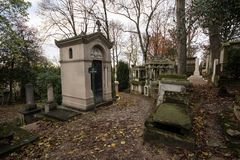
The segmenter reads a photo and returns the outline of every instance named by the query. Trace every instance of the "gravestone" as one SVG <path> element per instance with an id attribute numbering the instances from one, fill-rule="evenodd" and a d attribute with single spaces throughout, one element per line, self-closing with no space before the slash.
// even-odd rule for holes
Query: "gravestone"
<path id="1" fill-rule="evenodd" d="M 190 84 L 189 82 L 185 80 L 181 80 L 167 79 L 162 79 L 159 83 L 158 97 L 157 101 L 157 105 L 158 105 L 162 104 L 164 100 L 164 96 L 166 91 L 176 92 L 185 93 L 186 91 L 186 87 L 184 86 L 188 86 Z"/>
<path id="2" fill-rule="evenodd" d="M 199 67 L 199 58 L 196 58 L 195 66 L 194 75 L 195 76 L 200 76 Z"/>
<path id="3" fill-rule="evenodd" d="M 48 84 L 47 89 L 47 97 L 48 99 L 45 105 L 45 113 L 47 113 L 52 110 L 57 109 L 57 105 L 54 101 L 54 93 L 52 84 Z"/>
<path id="4" fill-rule="evenodd" d="M 119 82 L 118 81 L 114 81 L 115 87 L 116 96 L 119 97 Z"/>
<path id="5" fill-rule="evenodd" d="M 207 84 L 207 80 L 206 80 L 200 75 L 199 68 L 199 58 L 196 58 L 195 63 L 195 67 L 194 74 L 187 79 L 189 80 L 191 84 L 196 85 L 203 85 Z"/>
<path id="6" fill-rule="evenodd" d="M 211 78 L 212 82 L 213 83 L 215 84 L 217 80 L 217 74 L 216 76 L 218 62 L 218 59 L 214 59 L 213 69 L 212 80 Z"/>
<path id="7" fill-rule="evenodd" d="M 32 110 L 37 108 L 37 107 L 34 101 L 34 92 L 33 85 L 31 84 L 26 84 L 25 86 L 26 100 L 26 110 Z"/>
<path id="8" fill-rule="evenodd" d="M 88 34 L 81 34 L 77 36 L 55 42 L 58 47 L 59 47 L 60 51 L 61 76 L 62 92 L 62 105 L 66 107 L 84 111 L 93 109 L 97 105 L 105 104 L 111 102 L 112 102 L 112 92 L 111 69 L 111 56 L 110 49 L 112 48 L 112 44 L 100 31 L 100 25 L 98 21 L 98 29 L 96 33 Z M 96 74 L 93 75 L 88 72 L 91 67 L 96 68 Z M 97 91 L 94 96 L 93 90 Z M 96 100 L 96 103 L 93 101 Z"/>
<path id="9" fill-rule="evenodd" d="M 157 104 L 156 109 L 147 119 L 145 123 L 144 136 L 144 141 L 156 144 L 163 143 L 169 146 L 178 147 L 182 147 L 192 149 L 195 147 L 194 143 L 194 139 L 193 135 L 191 131 L 192 129 L 192 125 L 191 118 L 188 112 L 188 104 L 187 100 L 188 98 L 186 92 L 186 87 L 190 85 L 189 81 L 177 79 L 163 79 L 159 82 L 159 96 Z M 174 93 L 175 98 L 171 97 L 169 100 L 166 96 L 166 92 Z"/>
<path id="10" fill-rule="evenodd" d="M 41 109 L 37 108 L 37 105 L 35 104 L 34 97 L 34 92 L 33 85 L 31 84 L 27 84 L 25 85 L 26 97 L 26 104 L 24 109 L 19 111 L 20 115 L 20 118 L 23 124 L 28 124 L 34 122 L 36 120 L 35 115 L 41 111 Z"/>

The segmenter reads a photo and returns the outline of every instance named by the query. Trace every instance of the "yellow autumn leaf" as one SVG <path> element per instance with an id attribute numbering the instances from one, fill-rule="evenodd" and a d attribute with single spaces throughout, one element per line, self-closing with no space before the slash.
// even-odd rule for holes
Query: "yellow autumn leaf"
<path id="1" fill-rule="evenodd" d="M 116 146 L 115 142 L 114 144 L 113 142 L 111 145 L 112 148 L 115 148 Z"/>

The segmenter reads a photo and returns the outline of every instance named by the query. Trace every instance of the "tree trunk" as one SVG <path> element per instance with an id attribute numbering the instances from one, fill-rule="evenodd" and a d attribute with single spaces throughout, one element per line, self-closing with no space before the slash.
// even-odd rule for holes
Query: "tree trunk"
<path id="1" fill-rule="evenodd" d="M 219 30 L 219 27 L 216 25 L 211 25 L 213 26 L 209 26 L 209 34 L 210 48 L 211 62 L 209 66 L 210 73 L 214 72 L 213 71 L 213 65 L 214 59 L 218 59 L 220 58 L 221 42 Z"/>
<path id="2" fill-rule="evenodd" d="M 103 0 L 102 1 L 104 12 L 105 21 L 106 31 L 107 38 L 110 42 L 109 28 L 108 19 L 107 15 L 106 2 L 107 1 Z"/>
<path id="3" fill-rule="evenodd" d="M 116 81 L 116 78 L 115 80 L 116 77 L 115 78 L 116 73 L 116 67 L 115 63 L 116 65 L 115 58 L 115 51 L 113 46 L 112 51 L 112 57 L 113 61 L 111 62 L 113 62 L 113 66 L 112 71 L 114 75 L 114 81 Z"/>
<path id="4" fill-rule="evenodd" d="M 176 8 L 177 26 L 177 44 L 178 62 L 178 74 L 185 74 L 186 72 L 186 35 L 185 18 L 185 0 L 176 0 L 176 4 L 177 4 Z"/>
<path id="5" fill-rule="evenodd" d="M 190 53 L 191 45 L 191 39 L 190 41 L 191 37 L 191 30 L 189 26 L 187 33 L 187 57 L 192 57 L 194 56 Z"/>

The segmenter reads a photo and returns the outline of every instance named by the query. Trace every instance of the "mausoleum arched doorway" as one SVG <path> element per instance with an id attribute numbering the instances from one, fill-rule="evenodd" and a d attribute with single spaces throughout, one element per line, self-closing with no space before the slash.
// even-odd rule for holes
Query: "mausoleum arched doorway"
<path id="1" fill-rule="evenodd" d="M 95 102 L 98 103 L 102 102 L 103 100 L 103 91 L 102 76 L 102 61 L 100 60 L 93 60 L 92 65 L 92 67 L 96 69 L 96 73 L 94 75 L 92 74 L 91 78 L 91 82 L 95 84 L 93 85 L 92 83 L 91 86 L 93 91 L 95 91 Z M 93 80 L 93 76 L 95 76 L 94 78 Z M 92 88 L 95 87 L 95 89 Z"/>
<path id="2" fill-rule="evenodd" d="M 102 64 L 103 56 L 103 48 L 102 50 L 101 46 L 94 46 L 92 49 L 91 54 L 92 55 L 90 55 L 93 60 L 92 63 L 92 67 L 96 72 L 96 73 L 91 75 L 91 83 L 92 91 L 96 93 L 94 93 L 95 99 L 95 103 L 101 103 L 103 100 L 103 73 L 102 68 L 103 68 Z M 93 83 L 95 84 L 92 84 Z"/>

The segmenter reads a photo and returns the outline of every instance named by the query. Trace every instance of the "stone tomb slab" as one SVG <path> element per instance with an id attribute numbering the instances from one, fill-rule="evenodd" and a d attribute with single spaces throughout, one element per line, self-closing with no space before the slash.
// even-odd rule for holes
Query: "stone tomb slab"
<path id="1" fill-rule="evenodd" d="M 178 127 L 183 129 L 190 130 L 192 125 L 191 124 L 191 120 L 185 109 L 184 105 L 180 104 L 170 103 L 164 103 L 160 105 L 156 111 L 152 116 L 152 120 L 155 122 L 163 124 L 165 124 Z"/>
<path id="2" fill-rule="evenodd" d="M 6 137 L 4 137 L 8 139 L 2 139 L 0 141 L 0 157 L 6 155 L 6 154 L 11 152 L 21 147 L 22 146 L 32 142 L 38 138 L 38 135 L 31 133 L 30 132 L 16 126 L 10 124 L 4 123 L 5 124 L 0 124 L 0 129 L 1 133 L 0 138 L 3 134 L 2 135 L 3 131 L 5 135 L 11 135 L 11 139 L 9 139 Z"/>
<path id="3" fill-rule="evenodd" d="M 44 114 L 45 116 L 55 119 L 62 121 L 66 121 L 75 116 L 79 115 L 81 113 L 70 110 L 59 108 L 58 109 L 49 111 L 49 112 Z"/>
<path id="4" fill-rule="evenodd" d="M 159 143 L 163 143 L 166 145 L 174 147 L 182 147 L 192 149 L 194 149 L 195 145 L 194 143 L 194 139 L 191 132 L 192 125 L 191 123 L 191 119 L 186 110 L 186 106 L 182 104 L 170 103 L 164 103 L 159 105 L 156 111 L 152 114 L 149 117 L 145 123 L 144 136 L 144 140 L 148 142 Z"/>

